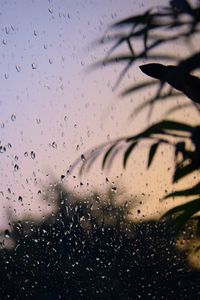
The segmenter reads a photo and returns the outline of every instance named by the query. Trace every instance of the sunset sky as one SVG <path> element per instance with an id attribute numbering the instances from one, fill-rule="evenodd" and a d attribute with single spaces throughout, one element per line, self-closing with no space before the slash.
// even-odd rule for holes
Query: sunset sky
<path id="1" fill-rule="evenodd" d="M 127 121 L 134 105 L 141 99 L 123 98 L 119 98 L 119 94 L 131 79 L 137 80 L 144 77 L 136 68 L 130 75 L 125 77 L 120 87 L 114 92 L 113 89 L 120 67 L 102 68 L 93 72 L 87 72 L 87 67 L 105 56 L 109 47 L 105 45 L 95 47 L 93 42 L 104 35 L 109 25 L 118 20 L 163 2 L 161 1 L 106 0 L 99 1 L 95 0 L 77 1 L 64 0 L 46 1 L 29 1 L 25 0 L 15 1 L 7 1 L 1 2 L 0 13 L 0 71 L 1 88 L 0 109 L 0 137 L 1 145 L 6 147 L 6 151 L 1 154 L 1 161 L 0 170 L 1 174 L 0 193 L 1 204 L 0 217 L 0 225 L 7 226 L 8 210 L 18 217 L 25 213 L 41 216 L 44 212 L 38 208 L 45 190 L 52 180 L 59 181 L 61 175 L 65 175 L 70 165 L 88 149 L 108 140 L 139 131 L 146 123 L 145 115 L 141 114 L 134 122 Z M 105 177 L 127 189 L 129 194 L 147 193 L 141 197 L 153 199 L 164 194 L 170 185 L 171 173 L 167 171 L 172 160 L 172 154 L 168 148 L 166 152 L 169 157 L 169 162 L 162 162 L 162 155 L 158 156 L 159 166 L 154 165 L 148 174 L 145 172 L 146 164 L 146 154 L 145 149 L 141 151 L 137 150 L 127 171 L 121 175 L 123 169 L 117 166 L 122 163 L 120 156 L 118 165 L 108 174 L 102 173 L 99 162 L 88 178 L 82 178 L 83 183 L 89 182 L 91 190 L 95 187 L 100 190 L 105 189 Z M 78 184 L 80 180 L 72 176 L 63 182 L 72 188 Z M 156 201 L 154 205 L 155 211 L 157 206 Z M 21 196 L 23 201 L 18 201 Z M 147 209 L 152 206 L 151 202 Z"/>

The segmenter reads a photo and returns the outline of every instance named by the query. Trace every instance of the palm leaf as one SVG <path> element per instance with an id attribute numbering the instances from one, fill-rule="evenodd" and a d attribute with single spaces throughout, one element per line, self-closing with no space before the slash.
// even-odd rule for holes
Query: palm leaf
<path id="1" fill-rule="evenodd" d="M 170 131 L 179 131 L 187 133 L 191 133 L 194 128 L 193 126 L 183 123 L 174 121 L 164 120 L 162 121 L 157 123 L 151 126 L 145 130 L 141 133 L 137 135 L 130 137 L 127 140 L 127 142 L 138 139 L 150 137 L 151 135 L 158 134 L 167 134 L 171 135 Z"/>
<path id="2" fill-rule="evenodd" d="M 173 178 L 173 183 L 178 181 L 184 177 L 190 174 L 195 171 L 197 171 L 199 167 L 198 167 L 196 163 L 193 162 L 187 165 L 182 167 L 178 167 L 175 172 Z"/>
<path id="3" fill-rule="evenodd" d="M 194 186 L 188 189 L 181 190 L 173 192 L 165 196 L 164 199 L 166 199 L 172 197 L 178 197 L 187 196 L 196 195 L 200 195 L 200 183 L 199 183 Z"/>
<path id="4" fill-rule="evenodd" d="M 129 157 L 131 153 L 138 143 L 136 140 L 135 142 L 131 143 L 125 152 L 123 162 L 123 167 L 126 168 L 126 165 Z"/>
<path id="5" fill-rule="evenodd" d="M 198 198 L 189 202 L 175 207 L 166 212 L 162 217 L 162 218 L 171 216 L 172 217 L 172 221 L 171 223 L 172 225 L 175 229 L 178 232 L 187 221 L 195 214 L 200 210 L 200 198 Z"/>
<path id="6" fill-rule="evenodd" d="M 155 155 L 157 151 L 158 147 L 160 144 L 160 142 L 156 142 L 158 143 L 154 143 L 151 147 L 149 153 L 148 163 L 147 167 L 148 169 L 151 165 L 153 161 Z"/>
<path id="7" fill-rule="evenodd" d="M 116 147 L 117 143 L 115 141 L 115 143 L 110 146 L 112 147 L 109 147 L 109 148 L 106 152 L 103 159 L 102 165 L 102 169 L 104 169 L 106 163 L 110 154 L 111 154 L 115 147 Z"/>

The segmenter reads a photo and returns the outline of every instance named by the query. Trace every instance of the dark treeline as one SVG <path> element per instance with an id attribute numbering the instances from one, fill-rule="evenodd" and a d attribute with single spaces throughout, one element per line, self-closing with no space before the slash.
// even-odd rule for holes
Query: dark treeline
<path id="1" fill-rule="evenodd" d="M 41 224 L 34 224 L 28 221 L 14 221 L 13 229 L 6 238 L 15 240 L 16 246 L 10 249 L 4 247 L 0 252 L 0 299 L 32 299 L 36 300 L 71 299 L 175 299 L 179 296 L 183 299 L 200 299 L 200 288 L 199 272 L 190 270 L 186 263 L 185 254 L 178 252 L 170 231 L 164 222 L 151 221 L 134 224 L 128 220 L 128 205 L 117 206 L 111 197 L 111 201 L 102 201 L 96 194 L 86 199 L 76 199 L 64 192 L 60 192 L 58 187 L 57 211 Z"/>

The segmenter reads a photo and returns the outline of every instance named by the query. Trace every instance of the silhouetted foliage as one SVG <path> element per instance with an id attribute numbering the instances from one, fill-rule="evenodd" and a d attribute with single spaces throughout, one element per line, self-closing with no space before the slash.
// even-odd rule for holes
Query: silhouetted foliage
<path id="1" fill-rule="evenodd" d="M 200 297 L 199 291 L 200 283 L 197 271 L 191 271 L 185 262 L 185 253 L 181 253 L 176 250 L 175 243 L 165 223 L 152 221 L 134 224 L 127 219 L 127 205 L 120 206 L 113 203 L 109 194 L 106 201 L 102 202 L 99 195 L 95 194 L 89 198 L 77 198 L 57 186 L 56 213 L 38 225 L 27 221 L 15 221 L 10 236 L 4 239 L 14 239 L 15 247 L 11 249 L 3 248 L 0 252 L 0 272 L 1 276 L 0 287 L 0 299 L 22 300 L 27 299 L 33 300 L 82 299 L 174 299 L 179 296 L 183 299 L 196 299 Z"/>
<path id="2" fill-rule="evenodd" d="M 177 42 L 181 41 L 187 45 L 193 37 L 199 44 L 200 38 L 200 5 L 191 1 L 182 0 L 170 1 L 168 6 L 152 8 L 142 14 L 132 16 L 114 24 L 111 29 L 116 30 L 99 41 L 104 44 L 111 42 L 113 45 L 104 60 L 94 65 L 95 68 L 104 65 L 108 65 L 120 62 L 126 63 L 125 67 L 117 80 L 116 85 L 117 87 L 129 69 L 136 63 L 144 60 L 151 63 L 144 64 L 140 66 L 141 71 L 155 80 L 148 81 L 137 83 L 122 92 L 124 96 L 153 86 L 157 86 L 157 92 L 154 97 L 139 105 L 132 114 L 133 116 L 145 108 L 149 106 L 149 118 L 151 115 L 153 107 L 158 101 L 166 101 L 181 95 L 186 95 L 190 100 L 189 105 L 193 105 L 196 110 L 200 113 L 200 79 L 190 73 L 200 69 L 200 52 L 191 53 L 189 56 L 180 58 L 173 54 L 168 53 L 169 45 L 173 46 Z M 147 167 L 150 167 L 160 145 L 165 144 L 170 145 L 174 150 L 175 163 L 173 177 L 173 183 L 177 182 L 196 171 L 200 169 L 200 124 L 194 125 L 165 119 L 150 126 L 140 133 L 132 136 L 119 138 L 119 139 L 101 145 L 86 154 L 87 159 L 83 163 L 81 171 L 88 171 L 96 158 L 104 152 L 102 168 L 109 167 L 119 151 L 124 151 L 123 167 L 126 167 L 129 157 L 141 141 L 148 140 L 152 141 L 149 152 L 148 164 Z M 164 216 L 173 216 L 172 222 L 178 232 L 186 222 L 200 210 L 199 205 L 200 186 L 198 182 L 191 188 L 182 191 L 178 191 L 171 193 L 165 197 L 194 196 L 193 200 L 170 210 Z M 118 55 L 112 53 L 122 45 L 127 46 L 128 54 Z M 187 106 L 179 104 L 172 108 L 168 113 L 182 109 Z M 171 88 L 166 94 L 163 90 L 167 83 Z M 143 41 L 143 46 L 138 49 L 137 41 Z M 164 61 L 172 62 L 176 65 L 163 65 Z M 163 46 L 167 45 L 165 52 L 163 53 Z M 177 94 L 173 89 L 180 91 Z M 192 145 L 189 147 L 185 145 Z"/>

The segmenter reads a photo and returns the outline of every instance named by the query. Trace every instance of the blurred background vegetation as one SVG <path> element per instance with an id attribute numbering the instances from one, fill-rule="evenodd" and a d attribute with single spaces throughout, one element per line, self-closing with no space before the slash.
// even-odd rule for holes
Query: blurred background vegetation
<path id="1" fill-rule="evenodd" d="M 85 197 L 77 197 L 59 185 L 55 185 L 49 198 L 49 191 L 46 196 L 53 201 L 54 211 L 50 216 L 38 224 L 29 220 L 11 220 L 11 227 L 4 232 L 1 240 L 0 263 L 1 274 L 0 291 L 1 299 L 113 299 L 175 299 L 178 295 L 183 299 L 196 298 L 199 293 L 199 271 L 188 264 L 187 244 L 190 240 L 186 236 L 177 244 L 171 233 L 170 228 L 166 222 L 150 221 L 143 221 L 135 223 L 129 219 L 130 210 L 129 201 L 119 205 L 114 193 L 110 189 L 106 194 L 102 195 L 95 193 Z"/>

